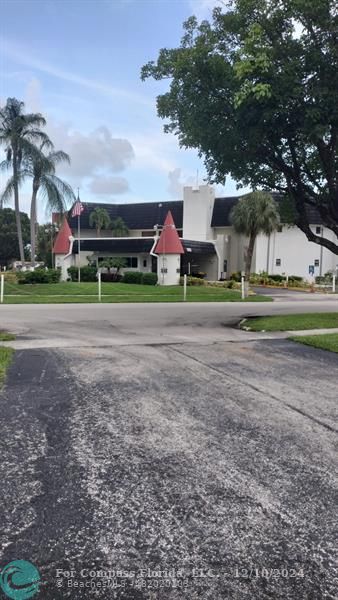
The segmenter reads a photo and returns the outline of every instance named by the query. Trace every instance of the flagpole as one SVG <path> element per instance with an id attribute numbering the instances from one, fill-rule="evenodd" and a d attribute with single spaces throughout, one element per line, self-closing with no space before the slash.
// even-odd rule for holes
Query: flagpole
<path id="1" fill-rule="evenodd" d="M 78 281 L 80 284 L 81 279 L 80 270 L 80 213 L 78 216 Z"/>

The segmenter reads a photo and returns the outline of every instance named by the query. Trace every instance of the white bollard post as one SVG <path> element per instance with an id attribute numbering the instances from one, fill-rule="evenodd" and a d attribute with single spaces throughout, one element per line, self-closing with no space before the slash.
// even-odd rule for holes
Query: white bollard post
<path id="1" fill-rule="evenodd" d="M 1 274 L 1 281 L 0 288 L 1 286 L 0 295 L 0 301 L 2 305 L 4 298 L 4 274 Z"/>
<path id="2" fill-rule="evenodd" d="M 241 279 L 241 298 L 244 299 L 245 297 L 245 278 L 242 274 Z"/>
<path id="3" fill-rule="evenodd" d="M 184 274 L 184 283 L 183 287 L 184 295 L 184 301 L 186 301 L 187 295 L 187 276 L 188 275 Z"/>
<path id="4" fill-rule="evenodd" d="M 333 274 L 332 287 L 332 292 L 335 293 L 336 289 L 336 276 L 337 275 Z"/>
<path id="5" fill-rule="evenodd" d="M 101 290 L 101 272 L 99 269 L 98 274 L 98 297 L 100 303 L 101 301 L 101 295 L 102 297 Z"/>

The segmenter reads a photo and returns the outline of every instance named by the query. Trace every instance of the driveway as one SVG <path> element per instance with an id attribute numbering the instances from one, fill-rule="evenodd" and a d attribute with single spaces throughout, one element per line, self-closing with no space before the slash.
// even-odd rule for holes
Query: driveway
<path id="1" fill-rule="evenodd" d="M 335 355 L 279 340 L 248 337 L 247 333 L 225 328 L 225 339 L 219 340 L 220 323 L 235 322 L 240 311 L 260 310 L 263 305 L 209 307 L 209 320 L 201 325 L 201 308 L 187 305 L 180 340 L 173 305 L 143 312 L 143 322 L 131 338 L 137 311 L 119 306 L 99 315 L 94 306 L 67 313 L 40 306 L 16 319 L 27 347 L 17 351 L 2 398 L 0 526 L 2 530 L 1 567 L 15 558 L 30 560 L 39 568 L 43 580 L 39 597 L 48 600 L 88 598 L 142 600 L 248 599 L 305 600 L 335 599 L 336 593 L 334 574 L 335 523 L 337 435 L 334 417 L 337 395 L 338 361 Z M 50 335 L 60 346 L 47 348 L 46 324 L 50 318 Z M 85 319 L 90 334 L 77 338 Z M 39 347 L 34 345 L 33 319 L 37 325 Z"/>

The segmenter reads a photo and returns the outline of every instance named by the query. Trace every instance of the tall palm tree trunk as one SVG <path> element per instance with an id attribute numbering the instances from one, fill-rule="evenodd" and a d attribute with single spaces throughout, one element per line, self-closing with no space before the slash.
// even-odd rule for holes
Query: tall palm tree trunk
<path id="1" fill-rule="evenodd" d="M 256 234 L 252 232 L 249 238 L 249 242 L 246 254 L 245 263 L 245 296 L 247 297 L 249 293 L 249 286 L 251 269 L 254 247 L 256 239 Z"/>
<path id="2" fill-rule="evenodd" d="M 23 264 L 25 259 L 24 252 L 23 240 L 22 231 L 20 211 L 19 202 L 19 197 L 18 174 L 18 166 L 16 152 L 15 150 L 13 153 L 13 168 L 14 190 L 14 203 L 16 219 L 17 233 L 19 249 L 20 256 L 20 260 Z"/>
<path id="3" fill-rule="evenodd" d="M 35 266 L 36 242 L 36 220 L 37 215 L 36 214 L 36 210 L 38 186 L 33 182 L 33 189 L 31 202 L 30 219 L 30 226 L 31 248 L 31 264 L 34 269 Z"/>

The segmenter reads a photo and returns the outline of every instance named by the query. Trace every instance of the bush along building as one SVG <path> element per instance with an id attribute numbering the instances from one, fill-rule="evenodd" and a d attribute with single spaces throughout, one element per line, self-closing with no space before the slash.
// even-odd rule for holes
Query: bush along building
<path id="1" fill-rule="evenodd" d="M 102 204 L 82 202 L 83 208 L 80 218 L 80 254 L 78 238 L 78 219 L 69 213 L 64 219 L 53 248 L 56 267 L 61 269 L 63 281 L 67 279 L 69 266 L 95 264 L 99 267 L 101 262 L 111 258 L 120 257 L 124 259 L 124 271 L 155 272 L 158 276 L 158 284 L 171 285 L 178 283 L 180 275 L 187 274 L 213 280 L 229 278 L 233 272 L 243 271 L 248 240 L 235 232 L 230 221 L 230 212 L 241 196 L 216 198 L 213 188 L 207 185 L 193 187 L 184 187 L 183 201 L 156 202 L 128 204 Z M 310 242 L 298 228 L 288 223 L 289 218 L 283 216 L 283 200 L 274 194 L 275 200 L 280 206 L 282 226 L 270 236 L 259 235 L 256 241 L 252 264 L 252 273 L 266 272 L 271 275 L 296 275 L 308 280 L 331 271 L 336 271 L 338 257 L 325 248 Z M 90 215 L 98 207 L 106 209 L 112 224 L 109 228 L 98 230 L 90 224 Z M 317 235 L 324 235 L 336 242 L 334 234 L 323 227 L 319 216 L 314 210 L 311 216 L 311 227 Z M 118 221 L 124 225 L 118 232 L 113 224 Z"/>

